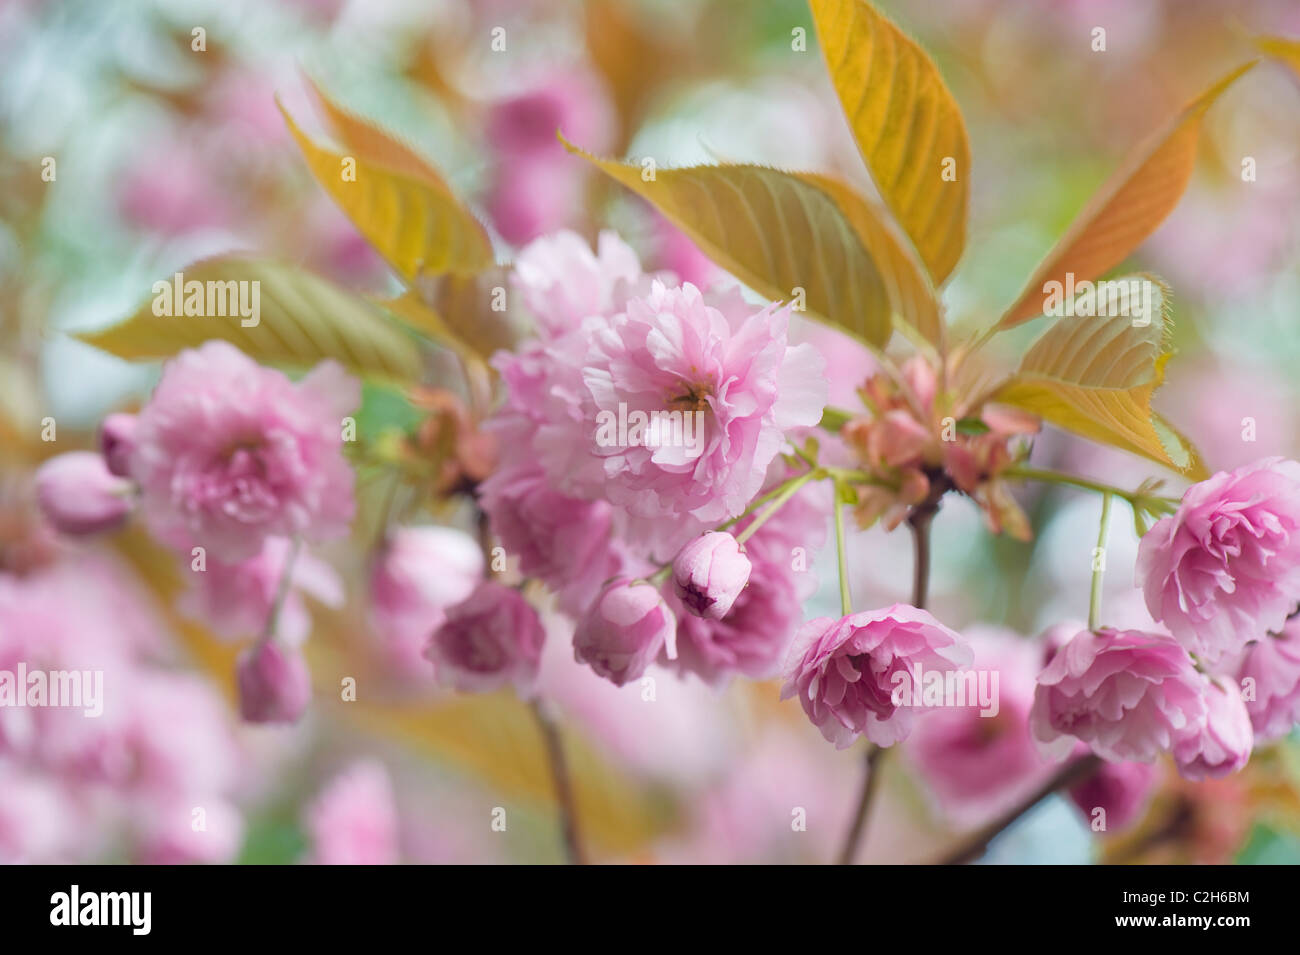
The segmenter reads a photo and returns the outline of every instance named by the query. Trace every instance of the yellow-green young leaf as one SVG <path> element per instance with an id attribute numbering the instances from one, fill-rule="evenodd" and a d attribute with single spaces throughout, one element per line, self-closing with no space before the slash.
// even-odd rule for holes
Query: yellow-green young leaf
<path id="1" fill-rule="evenodd" d="M 996 391 L 993 400 L 1027 410 L 1060 427 L 1102 443 L 1130 451 L 1176 469 L 1197 480 L 1204 476 L 1204 468 L 1192 446 L 1151 410 L 1151 397 L 1163 380 L 1169 330 L 1169 290 L 1156 278 L 1139 274 L 1097 284 L 1098 292 L 1088 315 L 1078 312 L 1058 318 L 1026 353 L 1017 371 Z M 1132 290 L 1128 308 L 1117 307 L 1121 300 L 1111 297 L 1103 307 L 1102 292 Z"/>
<path id="2" fill-rule="evenodd" d="M 566 147 L 647 200 L 690 237 L 713 260 L 762 295 L 774 300 L 797 300 L 802 288 L 808 312 L 880 348 L 891 337 L 890 306 L 883 279 L 854 227 L 827 193 L 799 176 L 763 166 L 723 165 L 644 171 L 642 166 L 597 158 L 562 139 Z"/>
<path id="3" fill-rule="evenodd" d="M 862 155 L 883 198 L 916 247 L 935 284 L 943 284 L 962 254 L 966 233 L 970 172 L 970 145 L 960 110 L 937 68 L 925 52 L 865 0 L 810 0 L 811 10 L 834 87 Z"/>
<path id="4" fill-rule="evenodd" d="M 896 324 L 905 335 L 914 339 L 919 335 L 922 341 L 942 350 L 944 341 L 944 328 L 941 303 L 928 274 L 906 238 L 901 235 L 888 213 L 840 180 L 816 173 L 801 174 L 797 177 L 816 186 L 829 195 L 852 226 L 875 263 L 884 283 Z"/>
<path id="5" fill-rule="evenodd" d="M 408 383 L 419 379 L 422 367 L 417 341 L 365 300 L 299 267 L 269 261 L 223 256 L 186 266 L 180 273 L 182 285 L 178 293 L 176 276 L 155 283 L 152 297 L 125 321 L 106 329 L 79 335 L 82 340 L 119 357 L 135 360 L 164 359 L 212 338 L 227 340 L 258 361 L 307 368 L 324 359 L 333 359 L 362 376 Z"/>
<path id="6" fill-rule="evenodd" d="M 441 181 L 432 182 L 423 174 L 401 171 L 363 154 L 361 150 L 353 147 L 350 154 L 339 153 L 312 142 L 281 105 L 284 120 L 305 157 L 313 175 L 367 239 L 408 282 L 420 273 L 469 273 L 488 268 L 495 262 L 490 239 L 482 225 Z"/>
<path id="7" fill-rule="evenodd" d="M 1170 123 L 1137 148 L 1092 198 L 1027 283 L 1020 296 L 999 321 L 997 329 L 1010 328 L 1043 313 L 1047 282 L 1066 282 L 1068 273 L 1076 283 L 1096 278 L 1119 264 L 1159 226 L 1180 200 L 1193 171 L 1202 118 L 1211 105 L 1241 75 L 1255 65 L 1253 61 L 1234 70 L 1188 104 Z"/>

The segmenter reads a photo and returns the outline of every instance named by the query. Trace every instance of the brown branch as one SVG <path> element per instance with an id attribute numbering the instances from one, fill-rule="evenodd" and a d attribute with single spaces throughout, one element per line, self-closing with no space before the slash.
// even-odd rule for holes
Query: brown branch
<path id="1" fill-rule="evenodd" d="M 865 774 L 854 817 L 843 844 L 837 863 L 841 865 L 852 865 L 877 789 L 881 761 L 887 750 L 872 743 L 866 754 L 865 761 Z"/>
<path id="2" fill-rule="evenodd" d="M 990 842 L 1040 802 L 1059 790 L 1067 789 L 1090 778 L 1102 765 L 1102 760 L 1095 755 L 1091 754 L 1067 763 L 1038 789 L 1021 802 L 978 831 L 959 846 L 938 860 L 938 864 L 957 865 L 972 862 L 983 854 Z"/>
<path id="3" fill-rule="evenodd" d="M 561 737 L 557 726 L 545 712 L 541 703 L 533 699 L 530 706 L 542 735 L 553 780 L 560 819 L 562 840 L 567 859 L 570 864 L 581 865 L 586 863 L 578 828 L 576 805 Z"/>

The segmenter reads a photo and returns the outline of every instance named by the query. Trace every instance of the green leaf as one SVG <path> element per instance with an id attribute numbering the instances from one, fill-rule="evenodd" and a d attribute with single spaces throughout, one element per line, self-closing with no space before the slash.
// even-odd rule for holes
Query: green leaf
<path id="1" fill-rule="evenodd" d="M 758 165 L 718 165 L 655 169 L 651 178 L 640 165 L 598 158 L 561 139 L 566 147 L 651 203 L 691 238 L 713 260 L 763 296 L 776 301 L 790 301 L 803 289 L 808 312 L 878 348 L 886 344 L 892 331 L 888 290 L 876 265 L 855 228 L 828 193 L 802 176 Z"/>
<path id="2" fill-rule="evenodd" d="M 333 359 L 360 376 L 404 383 L 417 381 L 422 367 L 417 342 L 367 301 L 302 268 L 266 260 L 228 256 L 194 262 L 181 271 L 185 288 L 203 293 L 193 298 L 193 314 L 184 314 L 188 292 L 166 309 L 163 295 L 174 298 L 175 277 L 154 284 L 155 294 L 123 322 L 103 330 L 78 334 L 78 338 L 107 352 L 128 360 L 159 360 L 212 339 L 227 340 L 258 361 L 308 369 L 324 359 Z M 246 282 L 244 304 L 258 306 L 256 318 L 243 318 L 228 294 Z M 155 314 L 155 307 L 168 313 Z"/>

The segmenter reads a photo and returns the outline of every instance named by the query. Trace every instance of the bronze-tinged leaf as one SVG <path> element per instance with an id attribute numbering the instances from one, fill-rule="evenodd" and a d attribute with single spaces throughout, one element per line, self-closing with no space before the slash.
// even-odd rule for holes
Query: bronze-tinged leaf
<path id="1" fill-rule="evenodd" d="M 889 300 L 884 280 L 853 225 L 826 192 L 797 175 L 757 165 L 717 165 L 654 169 L 652 178 L 641 166 L 595 157 L 562 139 L 566 147 L 651 203 L 717 263 L 760 294 L 776 301 L 789 301 L 803 288 L 809 313 L 844 330 L 875 347 L 883 347 L 892 333 Z"/>
<path id="2" fill-rule="evenodd" d="M 852 226 L 875 263 L 885 285 L 897 328 L 915 341 L 916 337 L 942 351 L 944 347 L 945 330 L 940 299 L 923 264 L 919 261 L 907 238 L 899 234 L 898 228 L 887 212 L 842 181 L 826 175 L 802 172 L 798 177 L 816 186 L 829 195 Z"/>
<path id="3" fill-rule="evenodd" d="M 155 295 L 126 320 L 107 329 L 79 334 L 78 338 L 105 351 L 129 360 L 162 360 L 212 338 L 228 341 L 256 360 L 307 369 L 324 359 L 333 359 L 360 376 L 407 384 L 418 380 L 423 367 L 417 341 L 366 300 L 302 268 L 272 261 L 229 256 L 200 261 L 182 269 L 182 301 L 176 301 L 174 275 L 155 284 Z M 229 283 L 247 283 L 248 306 L 256 290 L 258 316 L 245 318 L 232 302 Z M 197 314 L 185 314 L 186 290 L 196 281 L 203 292 L 194 302 Z M 169 286 L 170 308 L 154 308 L 161 301 L 162 285 Z"/>
<path id="4" fill-rule="evenodd" d="M 1075 283 L 1095 279 L 1120 263 L 1162 223 L 1181 198 L 1194 168 L 1201 122 L 1207 110 L 1236 79 L 1255 65 L 1254 60 L 1232 71 L 1190 102 L 1171 122 L 1135 150 L 1124 164 L 1099 189 L 1033 275 L 1018 298 L 998 322 L 996 329 L 1007 329 L 1043 314 L 1048 282 L 1065 282 L 1071 274 Z"/>
<path id="5" fill-rule="evenodd" d="M 922 49 L 864 0 L 810 0 L 810 5 L 831 78 L 860 151 L 882 197 L 915 246 L 936 285 L 942 285 L 961 257 L 966 235 L 970 181 L 970 145 L 961 111 L 934 63 Z"/>
<path id="6" fill-rule="evenodd" d="M 518 332 L 503 304 L 509 299 L 506 293 L 508 270 L 496 267 L 474 275 L 423 275 L 414 280 L 412 288 L 399 297 L 377 302 L 414 328 L 451 347 L 465 357 L 485 361 L 499 350 L 513 348 L 518 341 Z"/>
<path id="7" fill-rule="evenodd" d="M 994 393 L 993 400 L 1029 411 L 1062 428 L 1104 444 L 1124 449 L 1175 469 L 1198 481 L 1206 472 L 1194 447 L 1151 410 L 1151 397 L 1162 382 L 1164 365 L 1168 359 L 1169 295 L 1167 287 L 1152 276 L 1140 275 L 1111 280 L 1116 283 L 1142 282 L 1150 294 L 1150 306 L 1137 316 L 1116 313 L 1113 307 L 1095 309 L 1097 314 L 1072 314 L 1057 319 L 1031 347 L 1012 376 Z"/>
<path id="8" fill-rule="evenodd" d="M 491 241 L 484 227 L 442 182 L 410 166 L 421 160 L 392 140 L 383 155 L 408 171 L 371 158 L 356 147 L 344 154 L 313 143 L 281 105 L 284 120 L 305 157 L 313 175 L 365 237 L 401 276 L 409 281 L 421 273 L 472 273 L 491 267 L 495 262 Z M 378 133 L 376 126 L 358 128 L 355 124 L 346 127 L 373 144 Z"/>
<path id="9" fill-rule="evenodd" d="M 346 109 L 328 96 L 315 81 L 309 78 L 308 82 L 339 141 L 357 154 L 412 178 L 423 181 L 450 197 L 454 197 L 453 191 L 436 168 L 403 139 L 374 122 Z"/>

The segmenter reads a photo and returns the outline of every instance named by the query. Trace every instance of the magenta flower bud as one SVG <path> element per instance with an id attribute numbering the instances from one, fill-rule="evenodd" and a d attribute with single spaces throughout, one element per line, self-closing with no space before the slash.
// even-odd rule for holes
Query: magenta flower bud
<path id="1" fill-rule="evenodd" d="M 237 678 L 240 712 L 243 719 L 251 723 L 292 723 L 297 721 L 305 710 L 311 698 L 311 676 L 305 661 L 298 651 L 272 641 L 266 641 L 242 653 L 237 664 Z"/>
<path id="2" fill-rule="evenodd" d="M 124 522 L 131 508 L 131 482 L 110 473 L 102 457 L 94 452 L 79 451 L 66 453 L 47 460 L 36 472 L 36 491 L 40 508 L 51 525 L 59 532 L 72 535 L 87 535 L 109 530 Z"/>
<path id="3" fill-rule="evenodd" d="M 424 655 L 435 664 L 438 682 L 462 692 L 487 692 L 511 685 L 523 698 L 531 695 L 538 671 L 545 634 L 539 615 L 517 590 L 494 581 L 484 581 L 464 600 L 446 609 L 446 620 L 434 633 Z"/>
<path id="4" fill-rule="evenodd" d="M 115 413 L 107 416 L 101 424 L 100 433 L 100 442 L 102 455 L 110 473 L 120 477 L 130 477 L 130 458 L 134 451 L 137 420 L 135 414 Z"/>
<path id="5" fill-rule="evenodd" d="M 631 582 L 624 578 L 618 578 L 606 586 L 577 625 L 573 639 L 575 659 L 590 666 L 599 675 L 619 686 L 640 677 L 666 647 L 669 660 L 676 657 L 676 624 L 674 616 L 655 587 L 647 582 Z"/>
<path id="6" fill-rule="evenodd" d="M 672 580 L 674 592 L 693 615 L 720 621 L 725 617 L 748 582 L 752 568 L 751 562 L 744 554 L 735 538 L 730 533 L 711 531 L 688 543 L 674 559 Z"/>

